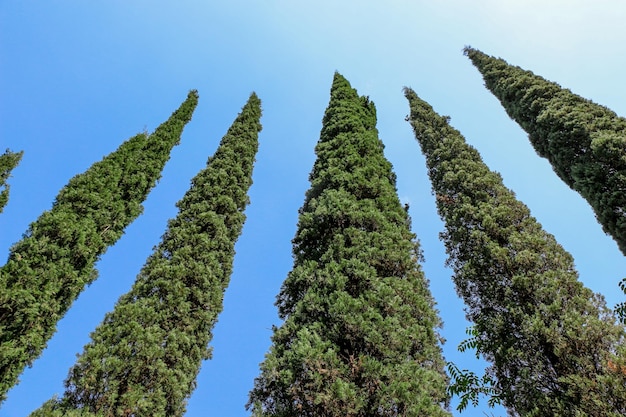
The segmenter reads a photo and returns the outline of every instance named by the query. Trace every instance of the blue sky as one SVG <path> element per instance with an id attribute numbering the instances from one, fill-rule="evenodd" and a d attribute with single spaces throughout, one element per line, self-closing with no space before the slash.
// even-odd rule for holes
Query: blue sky
<path id="1" fill-rule="evenodd" d="M 132 282 L 176 211 L 174 204 L 183 196 L 192 177 L 203 167 L 252 90 L 263 100 L 263 123 L 245 227 L 237 246 L 234 273 L 225 297 L 225 308 L 214 331 L 214 358 L 203 365 L 196 390 L 189 402 L 187 416 L 244 416 L 247 395 L 270 343 L 271 325 L 279 323 L 273 301 L 292 263 L 290 242 L 296 230 L 297 212 L 303 201 L 334 70 L 341 72 L 362 95 L 367 95 L 377 104 L 379 133 L 397 175 L 400 199 L 410 204 L 414 231 L 421 241 L 426 260 L 424 268 L 444 322 L 444 355 L 461 366 L 479 371 L 485 366 L 470 353 L 460 354 L 455 348 L 465 336 L 464 308 L 452 285 L 450 270 L 444 267 L 446 256 L 438 235 L 443 226 L 436 212 L 423 158 L 405 117 L 409 110 L 401 88 L 409 85 L 440 114 L 446 114 L 492 169 L 498 172 L 543 225 L 574 257 L 584 284 L 605 296 L 610 307 L 625 297 L 616 284 L 626 275 L 626 259 L 602 231 L 585 200 L 561 183 L 546 161 L 536 156 L 524 133 L 506 114 L 495 98 L 485 88 L 478 72 L 461 52 L 467 44 L 552 80 L 625 116 L 623 72 L 626 67 L 626 3 L 616 0 L 526 0 L 522 2 L 495 0 L 400 1 L 361 1 L 233 0 L 226 2 L 190 1 L 76 1 L 24 2 L 0 1 L 0 149 L 25 150 L 23 161 L 13 172 L 10 201 L 0 217 L 0 250 L 5 253 L 42 211 L 49 209 L 58 191 L 74 177 L 139 131 L 152 130 L 175 110 L 191 88 L 200 91 L 199 105 L 163 173 L 163 178 L 145 203 L 145 211 L 98 263 L 100 278 L 83 293 L 61 323 L 47 350 L 23 376 L 0 410 L 0 417 L 24 417 L 53 395 L 63 393 L 63 381 L 90 334 Z M 485 402 L 457 416 L 505 415 L 503 410 L 489 410 Z"/>

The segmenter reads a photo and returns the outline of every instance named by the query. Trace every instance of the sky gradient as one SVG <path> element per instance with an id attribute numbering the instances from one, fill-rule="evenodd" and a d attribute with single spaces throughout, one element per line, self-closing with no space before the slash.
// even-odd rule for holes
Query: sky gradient
<path id="1" fill-rule="evenodd" d="M 58 191 L 71 179 L 140 131 L 152 131 L 178 107 L 190 89 L 199 90 L 199 104 L 157 185 L 146 201 L 144 214 L 128 227 L 122 239 L 104 255 L 97 266 L 100 277 L 76 301 L 40 359 L 27 369 L 0 409 L 0 417 L 24 417 L 54 395 L 63 393 L 63 381 L 90 334 L 131 284 L 163 232 L 194 175 L 203 167 L 252 91 L 256 91 L 263 103 L 262 130 L 245 226 L 238 242 L 233 274 L 213 340 L 213 359 L 204 363 L 197 388 L 189 402 L 187 416 L 247 416 L 244 405 L 269 344 L 272 325 L 279 324 L 274 299 L 292 264 L 291 244 L 296 228 L 298 209 L 302 205 L 334 71 L 340 71 L 362 95 L 367 95 L 377 105 L 379 133 L 398 178 L 398 192 L 403 203 L 409 203 L 414 229 L 425 253 L 424 269 L 444 323 L 444 356 L 461 367 L 481 371 L 485 364 L 455 348 L 466 337 L 463 304 L 455 292 L 438 233 L 442 231 L 420 149 L 404 116 L 410 112 L 401 87 L 410 86 L 440 114 L 451 116 L 451 122 L 480 153 L 489 167 L 502 174 L 504 182 L 574 257 L 584 285 L 605 295 L 609 307 L 625 299 L 617 284 L 626 274 L 626 259 L 602 231 L 587 203 L 558 179 L 547 162 L 536 155 L 525 134 L 484 87 L 479 73 L 461 51 L 467 44 L 554 81 L 625 116 L 623 72 L 626 67 L 626 3 L 615 0 L 527 0 L 523 2 L 482 0 L 471 5 L 466 1 L 344 1 L 232 0 L 227 2 L 179 1 L 84 2 L 73 0 L 45 2 L 0 1 L 0 149 L 25 150 L 22 162 L 13 172 L 9 202 L 0 216 L 0 250 L 4 255 L 42 211 L 49 209 Z M 503 409 L 489 410 L 485 402 L 456 416 L 505 415 Z"/>

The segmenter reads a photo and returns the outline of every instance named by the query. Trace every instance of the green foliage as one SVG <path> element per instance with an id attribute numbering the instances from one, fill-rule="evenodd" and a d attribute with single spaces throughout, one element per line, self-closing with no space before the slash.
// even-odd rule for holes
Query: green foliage
<path id="1" fill-rule="evenodd" d="M 91 167 L 84 173 L 76 176 L 60 191 L 50 211 L 46 211 L 31 225 L 21 241 L 12 246 L 8 261 L 0 271 L 0 400 L 4 400 L 7 391 L 17 382 L 19 374 L 38 357 L 56 330 L 56 325 L 82 290 L 96 278 L 95 263 L 108 247 L 120 238 L 124 230 L 142 211 L 142 203 L 159 178 L 173 146 L 179 143 L 183 127 L 190 120 L 198 99 L 197 93 L 193 90 L 177 111 L 151 135 L 139 134 L 125 142 L 115 151 Z"/>
<path id="2" fill-rule="evenodd" d="M 626 302 L 621 302 L 616 305 L 615 310 L 616 313 L 620 319 L 620 321 L 624 324 L 626 324 Z M 619 288 L 626 294 L 626 278 L 623 278 L 621 282 L 618 283 Z"/>
<path id="3" fill-rule="evenodd" d="M 294 266 L 283 285 L 277 299 L 279 314 L 285 321 L 281 328 L 274 328 L 273 344 L 263 363 L 248 404 L 254 416 L 446 416 L 446 378 L 437 329 L 440 324 L 426 280 L 418 263 L 420 256 L 419 246 L 410 230 L 410 221 L 398 198 L 391 164 L 384 158 L 382 142 L 377 138 L 375 106 L 365 97 L 360 97 L 344 77 L 335 72 L 329 105 L 324 116 L 321 136 L 316 148 L 317 158 L 310 177 L 311 185 L 300 213 L 298 229 L 293 242 Z"/>
<path id="4" fill-rule="evenodd" d="M 177 205 L 179 212 L 176 218 L 170 221 L 161 242 L 147 261 L 130 292 L 122 297 L 114 309 L 92 335 L 92 340 L 69 373 L 64 398 L 52 401 L 52 406 L 62 410 L 85 410 L 105 416 L 183 416 L 187 400 L 193 390 L 202 360 L 210 358 L 209 343 L 212 337 L 211 332 L 223 305 L 223 293 L 229 283 L 234 255 L 234 245 L 241 232 L 245 218 L 243 212 L 249 200 L 247 193 L 252 183 L 252 170 L 258 147 L 258 134 L 260 130 L 261 102 L 253 93 L 205 168 L 196 175 L 189 190 Z"/>
<path id="5" fill-rule="evenodd" d="M 621 251 L 626 255 L 626 118 L 617 116 L 612 110 L 576 95 L 558 85 L 521 68 L 509 65 L 506 61 L 489 56 L 475 49 L 467 47 L 465 53 L 482 74 L 487 88 L 499 99 L 509 116 L 514 120 L 529 134 L 529 138 L 537 153 L 549 161 L 560 178 L 570 187 L 579 193 L 588 201 L 604 231 L 612 236 Z M 626 308 L 624 303 L 618 307 L 622 320 L 626 322 Z M 622 286 L 626 285 L 625 278 Z"/>
<path id="6" fill-rule="evenodd" d="M 50 401 L 59 410 L 85 410 L 105 416 L 183 416 L 186 402 L 195 387 L 195 381 L 202 361 L 210 357 L 209 343 L 212 337 L 211 332 L 222 309 L 223 293 L 229 283 L 234 255 L 234 245 L 241 232 L 245 218 L 243 212 L 249 200 L 247 193 L 252 183 L 252 171 L 258 146 L 258 134 L 261 129 L 261 100 L 253 93 L 204 169 L 195 176 L 187 193 L 177 204 L 179 212 L 176 218 L 169 221 L 167 231 L 139 274 L 133 288 L 121 298 L 114 309 L 92 335 L 92 339 L 68 375 L 64 398 Z"/>
<path id="7" fill-rule="evenodd" d="M 48 401 L 37 410 L 31 413 L 29 417 L 105 417 L 101 414 L 97 413 L 93 413 L 85 409 L 66 410 L 59 406 L 56 398 Z"/>
<path id="8" fill-rule="evenodd" d="M 15 153 L 7 149 L 4 154 L 0 155 L 0 212 L 1 214 L 8 201 L 9 195 L 9 186 L 7 182 L 11 172 L 19 163 L 23 155 L 23 151 Z"/>
<path id="9" fill-rule="evenodd" d="M 479 378 L 475 373 L 468 370 L 460 370 L 453 362 L 448 362 L 447 367 L 451 380 L 448 390 L 452 396 L 459 396 L 460 400 L 456 410 L 463 411 L 471 401 L 474 407 L 478 406 L 480 397 L 484 396 L 488 397 L 488 406 L 493 407 L 497 404 L 501 404 L 501 395 L 495 386 L 495 382 L 491 376 L 486 374 Z M 470 350 L 477 350 L 480 343 L 479 335 L 475 328 L 471 327 L 466 330 L 470 338 L 462 341 L 458 347 L 459 352 L 463 352 Z M 477 359 L 481 356 L 476 352 Z"/>
<path id="10" fill-rule="evenodd" d="M 625 376 L 610 370 L 608 365 L 624 338 L 624 328 L 616 323 L 613 314 L 607 309 L 601 296 L 594 294 L 579 282 L 572 258 L 530 214 L 528 208 L 516 199 L 514 194 L 503 185 L 501 177 L 488 169 L 475 149 L 466 144 L 462 135 L 448 124 L 449 118 L 438 115 L 409 88 L 404 91 L 411 108 L 410 122 L 425 156 L 439 212 L 447 227 L 441 235 L 449 255 L 449 265 L 454 269 L 454 281 L 458 292 L 465 302 L 468 319 L 474 323 L 473 337 L 461 348 L 473 348 L 491 364 L 484 379 L 505 406 L 519 415 L 538 416 L 617 416 L 626 414 L 626 397 L 624 393 Z M 456 391 L 468 393 L 468 400 L 473 400 L 475 393 L 481 393 L 481 380 L 471 379 L 456 385 Z"/>
<path id="11" fill-rule="evenodd" d="M 489 375 L 485 375 L 478 377 L 475 373 L 468 370 L 461 370 L 453 363 L 449 362 L 447 368 L 452 380 L 449 389 L 451 396 L 459 396 L 460 400 L 456 410 L 460 411 L 464 411 L 469 404 L 470 400 L 474 407 L 478 406 L 480 397 L 485 396 L 489 397 L 488 404 L 491 408 L 497 404 L 501 404 L 499 392 L 494 387 L 494 382 Z"/>

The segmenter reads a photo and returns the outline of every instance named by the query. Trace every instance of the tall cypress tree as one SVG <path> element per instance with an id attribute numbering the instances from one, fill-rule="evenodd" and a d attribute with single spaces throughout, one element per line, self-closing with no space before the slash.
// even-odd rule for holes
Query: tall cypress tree
<path id="1" fill-rule="evenodd" d="M 610 109 L 578 96 L 554 83 L 523 69 L 509 65 L 506 61 L 489 56 L 476 49 L 466 47 L 465 53 L 483 76 L 487 88 L 499 99 L 509 116 L 519 124 L 529 135 L 530 140 L 538 154 L 549 161 L 560 178 L 570 187 L 579 193 L 588 201 L 604 231 L 613 237 L 622 252 L 626 255 L 626 118 L 619 117 Z"/>
<path id="2" fill-rule="evenodd" d="M 192 181 L 191 188 L 177 204 L 180 213 L 170 222 L 161 242 L 147 261 L 130 292 L 123 296 L 114 309 L 92 335 L 92 339 L 70 372 L 64 398 L 48 402 L 35 415 L 46 416 L 54 412 L 83 410 L 103 416 L 183 416 L 187 400 L 193 390 L 202 360 L 210 358 L 209 343 L 212 337 L 211 331 L 222 308 L 223 293 L 229 283 L 234 255 L 234 245 L 241 232 L 245 218 L 243 212 L 249 200 L 247 193 L 252 181 L 252 170 L 258 147 L 258 134 L 260 130 L 261 102 L 253 93 L 203 170 Z"/>
<path id="3" fill-rule="evenodd" d="M 17 152 L 11 152 L 8 148 L 4 154 L 0 155 L 0 212 L 1 214 L 8 201 L 9 195 L 9 186 L 7 182 L 11 172 L 19 163 L 23 155 L 23 151 Z"/>
<path id="4" fill-rule="evenodd" d="M 474 323 L 473 338 L 468 342 L 491 364 L 487 373 L 495 383 L 495 391 L 507 408 L 520 416 L 617 416 L 626 414 L 626 387 L 624 377 L 611 366 L 612 355 L 623 339 L 624 331 L 606 307 L 603 298 L 583 286 L 579 280 L 572 258 L 530 214 L 529 210 L 502 182 L 500 175 L 489 170 L 476 150 L 467 144 L 461 134 L 447 123 L 449 119 L 438 115 L 410 89 L 404 89 L 410 105 L 410 122 L 426 159 L 428 170 L 440 215 L 445 222 L 445 231 L 442 235 L 449 257 L 457 290 L 467 306 L 467 318 Z"/>
<path id="5" fill-rule="evenodd" d="M 294 266 L 285 281 L 277 299 L 277 306 L 284 325 L 274 330 L 273 345 L 262 365 L 248 404 L 255 416 L 445 416 L 447 382 L 437 329 L 440 324 L 428 286 L 418 262 L 421 252 L 410 227 L 408 214 L 399 201 L 391 165 L 384 157 L 382 143 L 377 136 L 375 105 L 366 97 L 360 97 L 343 76 L 335 72 L 329 105 L 324 116 L 321 136 L 316 148 L 317 158 L 310 177 L 311 184 L 300 212 L 298 230 L 293 242 Z"/>
<path id="6" fill-rule="evenodd" d="M 31 225 L 21 241 L 12 246 L 8 261 L 0 271 L 0 401 L 4 399 L 8 390 L 17 382 L 19 374 L 38 357 L 56 330 L 56 325 L 83 289 L 96 278 L 97 272 L 94 267 L 101 254 L 121 237 L 124 229 L 143 211 L 142 203 L 157 181 L 174 145 L 179 143 L 182 130 L 191 117 L 199 96 L 192 90 L 178 110 L 150 135 L 139 134 L 122 144 L 117 150 L 72 179 L 59 193 L 50 211 L 46 211 Z"/>

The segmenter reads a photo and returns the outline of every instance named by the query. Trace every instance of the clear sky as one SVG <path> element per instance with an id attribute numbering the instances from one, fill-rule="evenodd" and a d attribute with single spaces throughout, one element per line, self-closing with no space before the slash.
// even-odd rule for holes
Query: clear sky
<path id="1" fill-rule="evenodd" d="M 619 0 L 458 0 L 314 1 L 283 0 L 175 1 L 96 1 L 61 0 L 39 2 L 0 0 L 0 149 L 25 150 L 22 162 L 12 173 L 10 202 L 0 217 L 0 248 L 4 262 L 8 249 L 43 211 L 49 209 L 60 188 L 137 132 L 153 130 L 179 106 L 191 88 L 200 91 L 199 105 L 164 171 L 163 178 L 147 199 L 144 214 L 128 227 L 124 236 L 97 264 L 101 277 L 84 292 L 63 320 L 44 354 L 26 371 L 0 410 L 0 417 L 23 417 L 63 389 L 63 380 L 93 330 L 131 284 L 176 210 L 174 206 L 213 151 L 252 91 L 262 98 L 264 113 L 247 221 L 238 243 L 233 276 L 225 297 L 225 308 L 214 331 L 213 359 L 204 363 L 195 392 L 189 402 L 187 416 L 246 416 L 244 404 L 269 344 L 272 325 L 279 323 L 273 300 L 292 265 L 291 243 L 304 197 L 334 70 L 341 72 L 362 95 L 367 95 L 377 104 L 379 133 L 398 178 L 398 190 L 402 202 L 410 203 L 410 213 L 425 254 L 424 268 L 443 319 L 446 359 L 479 372 L 485 367 L 472 353 L 458 354 L 456 347 L 465 337 L 464 307 L 455 292 L 438 233 L 442 230 L 420 149 L 404 116 L 410 111 L 401 87 L 410 86 L 458 129 L 540 221 L 574 257 L 584 284 L 605 296 L 610 307 L 625 299 L 617 284 L 626 274 L 626 259 L 602 231 L 587 203 L 558 179 L 547 162 L 536 155 L 523 131 L 508 117 L 496 99 L 485 89 L 479 73 L 461 51 L 466 44 L 530 70 L 625 116 L 626 3 Z M 484 400 L 478 408 L 468 408 L 462 416 L 505 415 L 503 409 L 489 410 Z"/>

